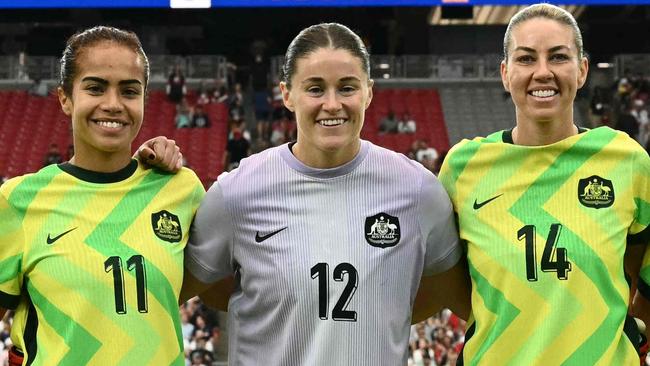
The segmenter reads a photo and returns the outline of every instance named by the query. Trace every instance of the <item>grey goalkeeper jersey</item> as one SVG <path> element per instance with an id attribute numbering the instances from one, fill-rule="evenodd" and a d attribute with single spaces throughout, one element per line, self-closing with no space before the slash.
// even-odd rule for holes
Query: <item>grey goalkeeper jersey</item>
<path id="1" fill-rule="evenodd" d="M 411 309 L 421 276 L 442 272 L 455 265 L 461 256 L 450 200 L 436 177 L 419 164 L 401 155 L 362 140 L 361 150 L 351 162 L 333 169 L 316 169 L 305 166 L 293 156 L 288 145 L 270 149 L 243 160 L 238 169 L 221 176 L 209 190 L 197 213 L 186 252 L 186 267 L 201 281 L 210 283 L 234 274 L 238 286 L 229 301 L 229 365 L 336 365 L 406 365 Z"/>

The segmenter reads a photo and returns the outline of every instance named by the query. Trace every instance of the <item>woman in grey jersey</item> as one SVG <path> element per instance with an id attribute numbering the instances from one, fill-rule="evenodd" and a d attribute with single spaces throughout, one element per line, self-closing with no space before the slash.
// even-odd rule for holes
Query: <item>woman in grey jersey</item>
<path id="1" fill-rule="evenodd" d="M 360 38 L 344 25 L 332 23 L 314 25 L 303 30 L 291 43 L 286 54 L 281 87 L 285 106 L 295 114 L 298 127 L 297 141 L 264 151 L 242 161 L 238 169 L 221 176 L 209 191 L 198 212 L 186 252 L 186 272 L 185 295 L 199 293 L 210 302 L 229 300 L 229 363 L 235 365 L 397 365 L 406 363 L 411 312 L 415 308 L 417 318 L 432 314 L 446 304 L 465 318 L 468 311 L 469 288 L 450 201 L 436 177 L 419 164 L 401 155 L 359 139 L 365 112 L 371 102 L 373 81 L 369 78 L 369 56 Z M 221 290 L 222 280 L 231 278 L 234 282 L 233 292 Z M 203 292 L 205 287 L 217 283 L 217 288 Z M 419 286 L 424 290 L 415 298 Z"/>

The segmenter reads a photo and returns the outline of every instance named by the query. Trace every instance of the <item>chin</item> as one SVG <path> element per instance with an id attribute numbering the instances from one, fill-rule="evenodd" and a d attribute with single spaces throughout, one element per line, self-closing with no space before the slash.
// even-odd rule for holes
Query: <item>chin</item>
<path id="1" fill-rule="evenodd" d="M 346 147 L 346 146 L 350 145 L 352 141 L 346 137 L 330 136 L 328 137 L 321 138 L 318 144 L 321 149 L 327 151 L 334 152 Z"/>

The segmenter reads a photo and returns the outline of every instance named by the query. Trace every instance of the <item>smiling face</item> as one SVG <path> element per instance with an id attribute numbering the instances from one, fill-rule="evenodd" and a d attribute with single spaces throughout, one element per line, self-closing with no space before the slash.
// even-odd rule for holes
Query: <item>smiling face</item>
<path id="1" fill-rule="evenodd" d="M 143 62 L 137 53 L 126 47 L 110 41 L 104 41 L 80 50 L 76 61 L 77 71 L 72 83 L 72 92 L 69 96 L 59 87 L 58 94 L 63 111 L 72 118 L 74 146 L 75 151 L 74 164 L 86 169 L 98 171 L 115 171 L 127 165 L 131 157 L 131 144 L 138 133 L 143 121 L 145 84 Z"/>
<path id="2" fill-rule="evenodd" d="M 287 108 L 295 113 L 298 127 L 297 141 L 293 150 L 297 158 L 309 166 L 320 168 L 328 168 L 341 165 L 353 159 L 360 147 L 360 133 L 364 120 L 365 112 L 372 99 L 372 81 L 364 71 L 361 60 L 345 49 L 319 48 L 298 60 L 296 70 L 291 79 L 291 88 L 284 82 L 280 84 L 284 102 Z"/>
<path id="3" fill-rule="evenodd" d="M 504 88 L 511 93 L 517 112 L 517 125 L 535 123 L 549 123 L 555 125 L 573 124 L 573 104 L 577 90 L 585 84 L 588 68 L 588 63 L 585 57 L 580 58 L 571 28 L 554 20 L 538 17 L 520 23 L 513 29 L 508 60 L 501 63 L 501 74 Z"/>

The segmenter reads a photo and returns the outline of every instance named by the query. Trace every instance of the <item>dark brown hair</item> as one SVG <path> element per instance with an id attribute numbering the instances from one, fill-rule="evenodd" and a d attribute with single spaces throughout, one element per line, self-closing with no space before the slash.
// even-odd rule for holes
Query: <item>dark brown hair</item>
<path id="1" fill-rule="evenodd" d="M 144 67 L 144 83 L 145 91 L 148 84 L 149 76 L 149 61 L 143 49 L 139 39 L 135 33 L 108 26 L 97 26 L 77 33 L 73 35 L 68 39 L 60 61 L 60 77 L 59 84 L 67 96 L 72 96 L 72 84 L 78 70 L 77 60 L 84 49 L 95 45 L 102 42 L 113 42 L 131 49 L 139 55 L 142 59 Z"/>
<path id="2" fill-rule="evenodd" d="M 292 40 L 286 52 L 284 63 L 282 69 L 282 80 L 290 90 L 291 86 L 291 79 L 295 73 L 297 60 L 306 56 L 320 48 L 345 49 L 360 60 L 364 71 L 369 78 L 370 74 L 370 67 L 369 54 L 361 38 L 346 26 L 336 23 L 321 23 L 304 29 Z"/>

